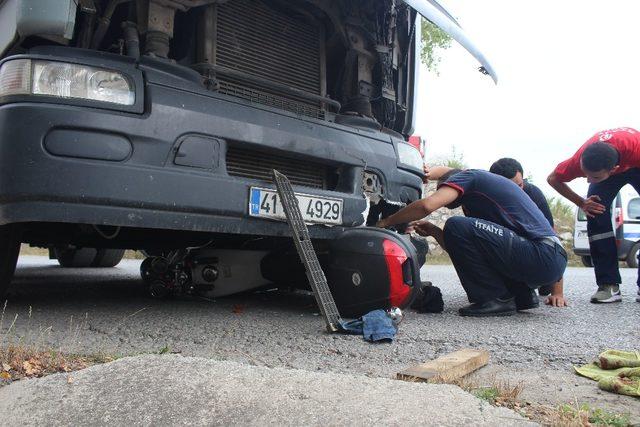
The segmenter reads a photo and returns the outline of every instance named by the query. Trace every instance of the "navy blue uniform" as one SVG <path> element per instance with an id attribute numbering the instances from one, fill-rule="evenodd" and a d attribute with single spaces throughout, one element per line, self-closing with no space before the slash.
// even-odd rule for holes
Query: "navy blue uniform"
<path id="1" fill-rule="evenodd" d="M 588 190 L 588 196 L 596 195 L 600 197 L 599 203 L 604 205 L 606 209 L 604 213 L 587 218 L 587 228 L 589 237 L 590 253 L 593 261 L 596 281 L 599 286 L 621 284 L 621 279 L 618 267 L 618 255 L 611 217 L 611 204 L 620 190 L 625 184 L 631 184 L 636 191 L 640 193 L 640 168 L 632 168 L 625 172 L 613 175 L 601 182 L 590 184 Z M 640 288 L 640 265 L 639 267 L 637 283 Z"/>
<path id="2" fill-rule="evenodd" d="M 531 199 L 541 211 L 545 217 L 549 222 L 552 228 L 554 227 L 554 221 L 549 206 L 545 197 L 541 190 L 536 186 L 532 184 L 525 181 L 524 183 L 523 190 Z"/>
<path id="3" fill-rule="evenodd" d="M 516 304 L 519 295 L 530 295 L 532 289 L 557 282 L 563 275 L 566 264 L 566 254 L 548 221 L 533 201 L 513 182 L 501 176 L 480 170 L 466 170 L 455 174 L 442 184 L 456 189 L 460 195 L 449 207 L 463 206 L 467 217 L 452 217 L 446 223 L 444 229 L 445 245 L 463 286 L 471 302 L 481 303 L 498 298 L 516 297 Z"/>

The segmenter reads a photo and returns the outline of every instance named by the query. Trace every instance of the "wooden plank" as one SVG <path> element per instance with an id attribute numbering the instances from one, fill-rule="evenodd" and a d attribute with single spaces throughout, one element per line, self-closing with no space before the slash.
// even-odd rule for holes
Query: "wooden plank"
<path id="1" fill-rule="evenodd" d="M 489 354 L 487 350 L 467 349 L 461 349 L 430 361 L 412 366 L 398 373 L 396 378 L 407 381 L 432 382 L 452 382 L 486 365 L 489 360 Z"/>

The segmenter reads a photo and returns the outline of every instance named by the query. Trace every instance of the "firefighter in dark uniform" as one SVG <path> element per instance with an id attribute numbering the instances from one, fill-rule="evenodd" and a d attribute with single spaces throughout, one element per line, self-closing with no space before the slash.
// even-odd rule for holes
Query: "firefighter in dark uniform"
<path id="1" fill-rule="evenodd" d="M 503 177 L 481 170 L 460 170 L 442 167 L 432 169 L 428 177 L 438 180 L 438 189 L 432 195 L 414 202 L 392 215 L 379 221 L 377 226 L 384 227 L 408 222 L 418 234 L 434 237 L 448 253 L 471 304 L 460 309 L 459 313 L 464 316 L 492 316 L 513 314 L 518 310 L 524 310 L 538 307 L 535 291 L 538 287 L 555 283 L 563 276 L 567 261 L 566 254 L 557 236 L 541 212 L 529 197 L 513 182 Z M 442 229 L 427 221 L 418 221 L 438 209 L 445 206 L 452 209 L 461 205 L 467 217 L 458 216 L 449 218 Z"/>
<path id="2" fill-rule="evenodd" d="M 552 214 L 546 199 L 541 190 L 536 186 L 524 179 L 522 165 L 516 160 L 512 158 L 501 158 L 492 164 L 489 171 L 509 179 L 518 185 L 531 199 L 538 207 L 554 229 L 554 222 Z M 564 297 L 563 287 L 563 280 L 560 281 L 550 286 L 541 286 L 538 290 L 540 295 L 548 296 L 545 301 L 546 304 L 557 307 L 563 307 L 568 304 Z"/>

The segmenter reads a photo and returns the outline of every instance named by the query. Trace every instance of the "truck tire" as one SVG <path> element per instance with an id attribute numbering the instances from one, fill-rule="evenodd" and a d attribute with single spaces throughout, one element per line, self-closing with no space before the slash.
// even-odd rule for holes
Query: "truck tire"
<path id="1" fill-rule="evenodd" d="M 66 248 L 55 248 L 55 254 L 60 266 L 67 268 L 86 268 L 91 266 L 98 252 L 96 248 L 82 248 L 78 249 Z"/>
<path id="2" fill-rule="evenodd" d="M 68 248 L 58 248 L 53 249 L 60 265 L 66 268 L 86 268 L 90 267 L 105 268 L 113 267 L 121 261 L 124 255 L 125 249 L 107 249 L 85 248 L 76 249 Z"/>
<path id="3" fill-rule="evenodd" d="M 3 297 L 9 286 L 15 270 L 20 249 L 20 242 L 19 233 L 15 225 L 5 225 L 0 227 L 0 298 Z"/>
<path id="4" fill-rule="evenodd" d="M 586 267 L 593 267 L 593 261 L 591 257 L 592 256 L 582 256 L 581 258 L 582 264 Z"/>
<path id="5" fill-rule="evenodd" d="M 627 266 L 630 268 L 638 268 L 638 253 L 640 249 L 640 242 L 634 244 L 628 254 L 626 260 Z"/>
<path id="6" fill-rule="evenodd" d="M 91 265 L 93 267 L 106 268 L 115 267 L 122 259 L 124 255 L 125 251 L 124 249 L 99 249 Z"/>

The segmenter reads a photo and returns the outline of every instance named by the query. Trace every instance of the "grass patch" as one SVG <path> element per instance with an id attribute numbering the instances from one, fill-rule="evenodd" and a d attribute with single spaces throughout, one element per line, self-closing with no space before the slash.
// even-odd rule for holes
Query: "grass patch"
<path id="1" fill-rule="evenodd" d="M 492 378 L 488 381 L 489 385 L 479 385 L 475 382 L 470 381 L 467 379 L 463 378 L 453 383 L 469 393 L 490 404 L 497 406 L 503 406 L 515 409 L 519 408 L 522 404 L 518 399 L 524 387 L 522 381 L 514 385 L 507 381 L 499 380 Z"/>
<path id="2" fill-rule="evenodd" d="M 558 423 L 554 425 L 581 426 L 587 426 L 594 425 L 603 426 L 626 427 L 630 425 L 629 415 L 610 412 L 599 408 L 593 408 L 586 404 L 577 405 L 565 404 L 558 407 L 556 417 L 552 420 Z"/>
<path id="3" fill-rule="evenodd" d="M 56 349 L 50 347 L 52 327 L 35 326 L 32 322 L 33 311 L 30 306 L 27 315 L 13 314 L 9 315 L 7 311 L 8 300 L 4 302 L 0 309 L 0 387 L 20 379 L 40 377 L 55 373 L 67 373 L 83 369 L 98 364 L 106 363 L 119 359 L 123 355 L 114 355 L 98 350 L 92 354 L 82 354 L 84 347 L 81 341 L 81 333 L 89 328 L 88 313 L 78 319 L 71 316 L 65 334 Z M 144 311 L 146 306 L 113 323 L 112 333 L 132 318 Z M 180 352 L 174 350 L 167 344 L 156 351 L 139 353 L 140 354 L 174 354 Z M 69 376 L 67 381 L 72 382 L 73 378 Z M 18 333 L 16 329 L 22 329 L 23 333 Z"/>
<path id="4" fill-rule="evenodd" d="M 124 259 L 137 259 L 142 260 L 146 258 L 140 251 L 132 250 L 126 250 L 124 255 Z"/>
<path id="5" fill-rule="evenodd" d="M 7 301 L 5 301 L 0 312 L 0 386 L 5 385 L 13 381 L 25 378 L 41 377 L 53 373 L 70 372 L 86 368 L 93 365 L 113 361 L 117 357 L 104 354 L 82 355 L 78 354 L 73 351 L 62 351 L 63 348 L 73 348 L 75 343 L 78 343 L 80 331 L 87 327 L 87 317 L 78 322 L 71 317 L 68 330 L 63 343 L 58 350 L 53 349 L 45 344 L 51 332 L 51 327 L 45 328 L 39 327 L 36 333 L 32 325 L 32 310 L 30 306 L 26 320 L 26 333 L 19 336 L 16 332 L 16 325 L 19 314 L 6 318 Z"/>
<path id="6" fill-rule="evenodd" d="M 427 255 L 426 265 L 451 265 L 452 263 L 450 258 L 446 252 L 436 253 L 434 254 L 433 252 Z M 580 257 L 574 254 L 572 248 L 565 248 L 568 256 L 567 267 L 580 267 L 584 268 L 583 264 Z M 621 263 L 620 266 L 622 267 L 626 267 L 626 263 Z"/>
<path id="7" fill-rule="evenodd" d="M 442 253 L 433 254 L 433 253 L 428 254 L 426 260 L 426 265 L 451 265 L 452 263 L 450 258 L 446 252 L 442 252 Z"/>
<path id="8" fill-rule="evenodd" d="M 495 387 L 483 387 L 471 391 L 472 394 L 478 398 L 492 404 L 498 399 L 500 395 L 500 391 Z"/>
<path id="9" fill-rule="evenodd" d="M 522 381 L 513 386 L 508 381 L 498 380 L 494 377 L 485 380 L 482 386 L 475 381 L 464 378 L 451 382 L 485 402 L 494 406 L 503 407 L 513 410 L 522 416 L 545 426 L 558 426 L 579 427 L 602 426 L 625 427 L 630 426 L 630 418 L 628 414 L 619 414 L 585 404 L 563 404 L 556 407 L 518 400 L 520 395 L 524 388 Z"/>
<path id="10" fill-rule="evenodd" d="M 25 346 L 19 346 L 13 345 L 5 348 L 0 348 L 0 385 L 9 383 L 16 380 L 27 378 L 40 377 L 54 373 L 69 372 L 80 370 L 96 364 L 104 363 L 114 361 L 115 357 L 104 355 L 97 355 L 85 356 L 61 353 L 51 350 L 46 351 L 38 350 Z"/>
<path id="11" fill-rule="evenodd" d="M 49 250 L 45 248 L 35 247 L 30 246 L 27 244 L 21 244 L 20 255 L 41 256 L 49 257 Z M 145 259 L 145 256 L 141 252 L 134 250 L 126 250 L 124 255 L 124 259 Z"/>
<path id="12" fill-rule="evenodd" d="M 630 426 L 630 419 L 628 414 L 619 414 L 598 408 L 594 408 L 586 404 L 565 404 L 555 407 L 540 405 L 531 406 L 525 415 L 534 421 L 546 426 L 588 427 L 595 426 L 606 426 L 625 427 Z"/>
<path id="13" fill-rule="evenodd" d="M 20 255 L 42 256 L 44 256 L 48 257 L 49 253 L 48 249 L 36 247 L 29 246 L 28 244 L 21 244 L 20 253 Z"/>
<path id="14" fill-rule="evenodd" d="M 450 258 L 447 253 L 439 253 L 435 254 L 431 253 L 427 255 L 426 265 L 452 265 Z M 565 248 L 568 256 L 567 267 L 578 267 L 585 268 L 582 262 L 580 257 L 574 254 L 573 250 L 569 247 L 570 248 Z M 620 267 L 627 267 L 626 263 L 620 263 Z"/>

